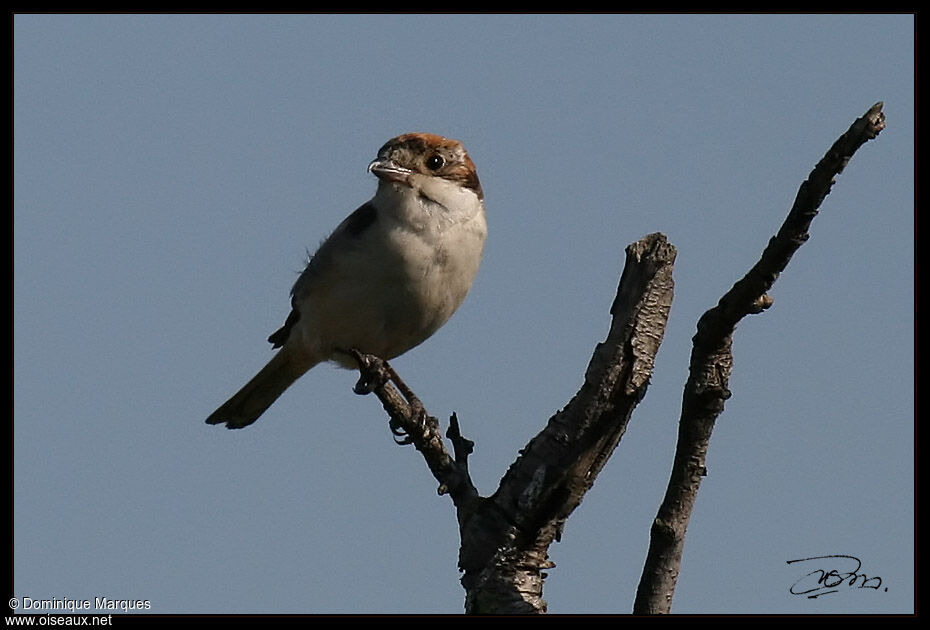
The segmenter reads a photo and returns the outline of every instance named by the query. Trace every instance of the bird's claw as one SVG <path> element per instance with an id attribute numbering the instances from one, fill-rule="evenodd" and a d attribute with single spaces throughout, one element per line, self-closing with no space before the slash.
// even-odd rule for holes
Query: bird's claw
<path id="1" fill-rule="evenodd" d="M 361 395 L 366 395 L 371 393 L 383 385 L 390 380 L 390 376 L 385 369 L 385 362 L 375 356 L 363 354 L 357 350 L 352 349 L 344 352 L 350 355 L 355 359 L 359 366 L 360 376 L 358 381 L 353 388 L 354 393 Z"/>
<path id="2" fill-rule="evenodd" d="M 363 375 L 362 375 L 354 386 L 353 388 L 353 392 L 359 395 L 366 395 L 371 393 L 374 389 L 370 381 Z"/>
<path id="3" fill-rule="evenodd" d="M 422 431 L 422 428 L 426 426 L 428 417 L 426 410 L 418 399 L 415 398 L 409 402 L 410 406 L 410 417 L 416 427 Z M 389 426 L 394 436 L 394 441 L 399 445 L 408 445 L 414 442 L 413 438 L 397 419 L 391 418 L 389 421 Z"/>
<path id="4" fill-rule="evenodd" d="M 395 443 L 399 445 L 408 445 L 413 443 L 413 439 L 395 418 L 391 418 L 389 421 L 389 427 L 394 437 Z"/>

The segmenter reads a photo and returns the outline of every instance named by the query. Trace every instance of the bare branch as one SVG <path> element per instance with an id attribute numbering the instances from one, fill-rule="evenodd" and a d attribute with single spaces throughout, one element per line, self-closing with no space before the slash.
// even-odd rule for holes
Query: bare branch
<path id="1" fill-rule="evenodd" d="M 672 269 L 676 252 L 662 234 L 653 234 L 628 247 L 626 263 L 611 311 L 613 318 L 607 339 L 596 347 L 580 391 L 563 410 L 551 418 L 546 428 L 528 443 L 502 480 L 497 492 L 490 498 L 480 498 L 468 474 L 467 458 L 474 444 L 461 436 L 457 417 L 453 414 L 447 436 L 453 444 L 454 458 L 449 455 L 440 439 L 439 424 L 384 360 L 354 352 L 361 376 L 356 393 L 376 393 L 390 417 L 392 431 L 419 450 L 440 485 L 440 493 L 448 493 L 456 506 L 462 541 L 459 560 L 466 597 L 466 612 L 539 613 L 547 609 L 541 595 L 545 569 L 554 565 L 548 560 L 548 545 L 559 538 L 564 522 L 581 501 L 622 436 L 633 409 L 644 396 L 667 321 L 673 293 Z"/>
<path id="2" fill-rule="evenodd" d="M 471 442 L 460 436 L 457 419 L 453 414 L 453 425 L 450 429 L 456 458 L 450 456 L 443 443 L 438 421 L 435 417 L 429 416 L 418 398 L 399 377 L 387 362 L 372 355 L 366 355 L 353 351 L 353 355 L 358 363 L 361 377 L 355 388 L 356 394 L 375 393 L 390 417 L 390 426 L 395 435 L 404 437 L 397 443 L 414 445 L 422 454 L 430 470 L 439 483 L 439 494 L 449 494 L 460 514 L 469 514 L 480 497 L 468 473 L 467 458 L 471 451 Z"/>
<path id="3" fill-rule="evenodd" d="M 479 505 L 478 509 L 463 526 L 460 561 L 466 593 L 466 612 L 539 613 L 547 609 L 541 594 L 545 569 L 554 566 L 548 559 L 548 546 L 559 538 L 566 519 L 581 501 L 623 435 L 632 411 L 645 394 L 656 354 L 663 337 L 673 293 L 672 269 L 676 252 L 662 234 L 653 234 L 628 247 L 626 263 L 611 311 L 613 318 L 607 339 L 596 347 L 580 390 L 563 410 L 552 416 L 544 430 L 527 444 L 502 480 L 497 492 Z"/>
<path id="4" fill-rule="evenodd" d="M 766 293 L 786 266 L 794 253 L 809 237 L 808 228 L 838 175 L 861 145 L 877 136 L 886 124 L 880 101 L 854 123 L 834 144 L 801 185 L 794 203 L 784 223 L 765 249 L 759 261 L 698 322 L 690 364 L 690 375 L 685 387 L 677 448 L 667 492 L 652 527 L 650 547 L 634 605 L 634 614 L 669 613 L 679 571 L 687 526 L 702 478 L 706 473 L 705 462 L 709 440 L 715 422 L 730 395 L 728 384 L 732 368 L 732 337 L 736 324 L 746 315 L 760 312 L 771 306 L 772 300 Z"/>

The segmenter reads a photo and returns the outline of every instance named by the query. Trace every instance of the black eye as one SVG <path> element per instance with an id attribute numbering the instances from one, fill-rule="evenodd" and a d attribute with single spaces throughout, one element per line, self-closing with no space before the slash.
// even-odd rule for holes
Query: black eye
<path id="1" fill-rule="evenodd" d="M 426 160 L 426 165 L 429 170 L 435 171 L 439 169 L 444 165 L 445 161 L 443 157 L 435 153 Z"/>

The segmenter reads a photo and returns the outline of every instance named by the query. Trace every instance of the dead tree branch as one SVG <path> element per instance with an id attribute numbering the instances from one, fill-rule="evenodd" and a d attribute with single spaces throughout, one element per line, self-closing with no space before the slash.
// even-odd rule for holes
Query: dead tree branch
<path id="1" fill-rule="evenodd" d="M 359 367 L 361 377 L 355 388 L 356 394 L 375 393 L 390 417 L 390 427 L 395 436 L 403 437 L 399 444 L 413 444 L 422 454 L 430 470 L 439 483 L 438 494 L 450 494 L 459 516 L 470 513 L 479 498 L 477 491 L 468 473 L 467 460 L 473 445 L 459 434 L 457 418 L 453 415 L 447 436 L 453 442 L 454 456 L 450 456 L 443 443 L 437 418 L 428 415 L 421 402 L 399 377 L 390 365 L 377 357 L 353 352 Z"/>
<path id="2" fill-rule="evenodd" d="M 684 392 L 677 447 L 667 492 L 652 526 L 650 547 L 634 605 L 634 614 L 669 613 L 679 571 L 687 526 L 705 469 L 706 453 L 715 421 L 731 394 L 728 387 L 733 362 L 732 337 L 736 324 L 746 315 L 760 312 L 771 306 L 772 300 L 767 293 L 799 247 L 809 238 L 808 229 L 838 175 L 858 148 L 878 135 L 884 127 L 883 103 L 879 102 L 872 107 L 837 140 L 801 185 L 792 208 L 777 234 L 771 239 L 758 262 L 698 321 L 690 363 L 690 373 Z"/>
<path id="3" fill-rule="evenodd" d="M 459 560 L 468 613 L 544 613 L 547 606 L 541 595 L 546 569 L 554 566 L 548 559 L 548 546 L 559 539 L 566 520 L 582 500 L 624 434 L 632 410 L 644 396 L 667 321 L 673 294 L 672 270 L 676 252 L 662 234 L 653 234 L 628 247 L 626 264 L 611 311 L 612 323 L 606 339 L 596 347 L 579 391 L 522 450 L 491 497 L 480 497 L 470 478 L 466 461 L 474 445 L 462 436 L 454 413 L 447 434 L 453 446 L 453 456 L 444 447 L 437 418 L 428 415 L 421 403 L 387 363 L 368 355 L 355 354 L 362 375 L 355 391 L 376 393 L 390 417 L 390 426 L 400 444 L 414 444 L 439 483 L 439 494 L 449 494 L 456 508 L 461 537 Z M 634 614 L 668 613 L 679 571 L 686 529 L 701 480 L 711 431 L 730 394 L 728 384 L 732 366 L 732 336 L 736 325 L 745 315 L 761 312 L 773 304 L 767 293 L 796 250 L 807 240 L 809 227 L 835 179 L 858 148 L 885 128 L 881 102 L 875 105 L 839 138 L 801 186 L 786 221 L 766 247 L 759 262 L 699 320 L 683 400 L 677 449 L 667 493 L 652 527 L 649 552 L 634 606 Z"/>
<path id="4" fill-rule="evenodd" d="M 579 392 L 522 450 L 491 497 L 479 497 L 467 473 L 467 456 L 472 444 L 460 436 L 455 416 L 448 435 L 453 442 L 454 458 L 443 447 L 436 419 L 429 416 L 416 398 L 386 365 L 371 357 L 357 355 L 362 377 L 356 391 L 375 391 L 390 416 L 392 428 L 420 450 L 440 485 L 440 491 L 449 493 L 457 509 L 461 538 L 459 564 L 466 593 L 466 613 L 541 613 L 547 610 L 541 593 L 546 569 L 554 566 L 548 559 L 548 546 L 559 538 L 565 521 L 581 501 L 623 435 L 633 410 L 645 394 L 654 364 L 654 358 L 663 337 L 673 295 L 672 272 L 676 251 L 661 234 L 652 234 L 627 248 L 626 263 L 612 307 L 612 323 L 605 341 L 597 345 Z"/>

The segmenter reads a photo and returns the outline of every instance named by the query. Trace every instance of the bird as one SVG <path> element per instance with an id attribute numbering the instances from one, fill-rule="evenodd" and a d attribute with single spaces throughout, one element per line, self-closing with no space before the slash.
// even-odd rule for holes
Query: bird
<path id="1" fill-rule="evenodd" d="M 431 133 L 415 132 L 396 136 L 382 146 L 367 170 L 378 178 L 375 195 L 344 219 L 316 250 L 291 289 L 291 310 L 282 327 L 267 338 L 277 353 L 253 378 L 208 417 L 206 423 L 236 429 L 253 424 L 296 380 L 319 363 L 330 362 L 346 368 L 356 367 L 352 351 L 390 360 L 421 344 L 449 320 L 468 294 L 479 267 L 487 235 L 484 196 L 474 164 L 461 142 Z"/>

